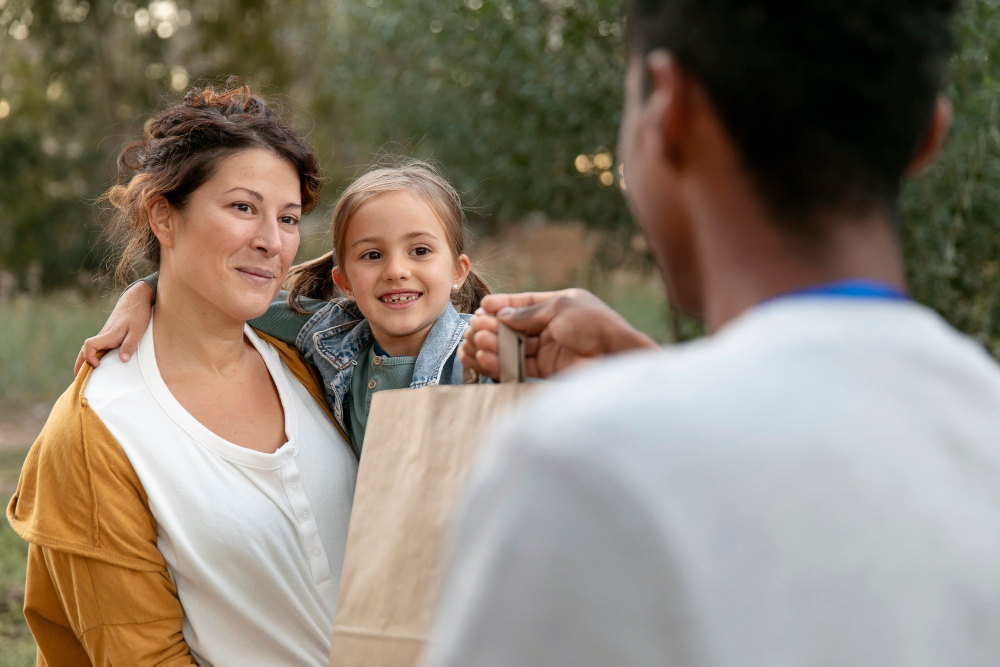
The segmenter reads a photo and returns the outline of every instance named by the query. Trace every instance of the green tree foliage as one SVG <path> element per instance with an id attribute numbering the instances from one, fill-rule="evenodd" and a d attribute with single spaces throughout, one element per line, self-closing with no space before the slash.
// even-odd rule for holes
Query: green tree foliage
<path id="1" fill-rule="evenodd" d="M 937 162 L 925 173 L 914 180 L 904 192 L 903 240 L 910 283 L 916 297 L 944 314 L 955 326 L 979 338 L 996 356 L 1000 356 L 1000 173 L 1000 40 L 1000 3 L 996 0 L 974 0 L 967 2 L 957 22 L 958 48 L 952 62 L 948 93 L 956 111 L 952 132 Z"/>
<path id="2" fill-rule="evenodd" d="M 169 0 L 158 0 L 139 6 L 127 1 L 47 0 L 0 0 L 0 269 L 23 277 L 41 274 L 47 287 L 87 279 L 104 258 L 98 239 L 96 199 L 115 180 L 115 160 L 123 143 L 138 136 L 147 113 L 178 97 L 195 75 L 215 76 L 233 71 L 253 79 L 258 74 L 277 87 L 290 81 L 290 63 L 277 41 L 282 31 L 269 29 L 267 22 L 282 13 L 273 5 L 252 0 L 183 6 Z"/>
<path id="3" fill-rule="evenodd" d="M 437 159 L 474 204 L 474 216 L 485 226 L 503 225 L 539 210 L 554 219 L 576 219 L 606 229 L 630 229 L 613 155 L 619 119 L 625 56 L 620 1 L 614 0 L 136 0 L 0 0 L 0 269 L 25 278 L 39 262 L 47 286 L 70 283 L 101 263 L 94 202 L 115 176 L 114 159 L 123 141 L 136 135 L 150 112 L 179 97 L 188 86 L 236 73 L 295 114 L 321 155 L 330 182 L 324 198 L 328 206 L 348 179 L 383 150 Z M 1000 231 L 996 219 L 1000 159 L 998 43 L 1000 0 L 968 0 L 957 23 L 959 42 L 947 92 L 955 104 L 955 126 L 940 161 L 905 190 L 901 222 L 909 276 L 916 296 L 1000 353 Z"/>
<path id="4" fill-rule="evenodd" d="M 487 220 L 512 220 L 537 209 L 556 219 L 579 219 L 607 227 L 629 224 L 613 172 L 604 177 L 608 187 L 600 186 L 600 172 L 614 167 L 611 163 L 598 170 L 585 161 L 586 176 L 575 167 L 576 156 L 603 154 L 598 163 L 609 160 L 615 144 L 622 99 L 622 79 L 625 65 L 619 0 L 464 0 L 368 0 L 367 4 L 344 1 L 332 5 L 332 27 L 320 60 L 331 65 L 323 71 L 320 88 L 329 91 L 352 91 L 349 114 L 361 122 L 354 125 L 356 139 L 366 148 L 397 142 L 440 161 L 475 202 Z"/>

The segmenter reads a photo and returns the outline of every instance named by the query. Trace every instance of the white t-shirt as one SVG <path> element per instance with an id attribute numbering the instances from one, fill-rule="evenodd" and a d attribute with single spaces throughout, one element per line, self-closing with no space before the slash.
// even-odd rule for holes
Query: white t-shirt
<path id="1" fill-rule="evenodd" d="M 1000 665 L 1000 369 L 979 345 L 956 332 L 931 310 L 914 303 L 802 297 L 779 300 L 757 307 L 710 338 L 678 348 L 614 359 L 546 387 L 486 448 L 459 505 L 452 534 L 453 548 L 428 667 L 733 666 L 879 666 Z"/>
<path id="2" fill-rule="evenodd" d="M 332 628 L 357 472 L 355 454 L 308 391 L 295 379 L 274 350 L 248 327 L 244 331 L 265 362 L 276 387 L 284 411 L 286 443 L 270 455 L 232 444 L 208 430 L 177 402 L 162 379 L 156 363 L 151 322 L 131 363 L 123 364 L 113 352 L 105 356 L 85 387 L 86 399 L 123 448 L 145 490 L 157 528 L 157 545 L 164 557 L 184 611 L 183 635 L 200 666 L 327 665 Z"/>

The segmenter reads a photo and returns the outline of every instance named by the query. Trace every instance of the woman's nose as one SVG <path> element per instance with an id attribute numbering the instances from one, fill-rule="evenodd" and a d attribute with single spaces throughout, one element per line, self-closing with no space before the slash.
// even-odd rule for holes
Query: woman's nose
<path id="1" fill-rule="evenodd" d="M 268 256 L 274 255 L 281 251 L 281 239 L 277 222 L 268 223 L 263 221 L 258 227 L 257 232 L 252 241 L 251 245 L 254 249 L 262 251 Z"/>

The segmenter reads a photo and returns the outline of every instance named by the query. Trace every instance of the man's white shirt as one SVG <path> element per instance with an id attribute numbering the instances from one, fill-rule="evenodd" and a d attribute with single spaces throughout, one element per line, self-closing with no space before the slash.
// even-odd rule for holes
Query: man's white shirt
<path id="1" fill-rule="evenodd" d="M 662 351 L 608 359 L 602 365 L 551 383 L 487 444 L 461 500 L 451 535 L 452 553 L 428 660 L 428 667 L 740 665 L 1000 665 L 1000 368 L 979 345 L 953 330 L 934 312 L 911 302 L 803 296 L 781 299 L 754 308 L 710 338 Z"/>

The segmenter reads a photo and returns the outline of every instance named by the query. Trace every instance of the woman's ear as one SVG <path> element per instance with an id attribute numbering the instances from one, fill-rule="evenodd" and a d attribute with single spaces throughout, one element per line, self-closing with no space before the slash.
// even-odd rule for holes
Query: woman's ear
<path id="1" fill-rule="evenodd" d="M 471 263 L 467 255 L 463 254 L 457 257 L 455 274 L 452 282 L 460 287 L 465 281 L 471 269 Z"/>
<path id="2" fill-rule="evenodd" d="M 332 277 L 335 284 L 340 291 L 349 298 L 353 298 L 353 291 L 345 272 L 338 266 L 334 266 L 332 273 Z"/>
<path id="3" fill-rule="evenodd" d="M 163 247 L 173 247 L 173 238 L 176 231 L 176 220 L 175 211 L 163 196 L 152 199 L 147 205 L 147 215 L 151 231 Z"/>

